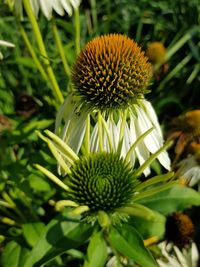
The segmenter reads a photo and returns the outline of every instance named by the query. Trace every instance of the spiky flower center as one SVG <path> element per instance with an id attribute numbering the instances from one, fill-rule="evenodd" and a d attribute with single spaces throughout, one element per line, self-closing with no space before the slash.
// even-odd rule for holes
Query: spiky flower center
<path id="1" fill-rule="evenodd" d="M 177 212 L 173 214 L 167 218 L 166 229 L 166 238 L 170 241 L 174 242 L 177 246 L 181 247 L 181 248 L 188 244 L 192 240 L 194 232 L 194 227 L 193 223 L 189 217 L 185 214 Z"/>
<path id="2" fill-rule="evenodd" d="M 71 173 L 68 178 L 67 184 L 70 188 L 70 192 L 68 197 L 75 202 L 80 205 L 85 205 L 89 207 L 91 212 L 104 211 L 108 213 L 114 212 L 116 208 L 122 207 L 128 203 L 131 203 L 131 200 L 134 193 L 135 182 L 133 171 L 125 164 L 124 160 L 120 158 L 119 154 L 105 153 L 94 153 L 89 156 L 80 158 L 73 166 L 71 169 Z"/>
<path id="3" fill-rule="evenodd" d="M 72 79 L 77 94 L 81 96 L 84 100 L 94 108 L 102 110 L 110 109 L 127 106 L 131 102 L 138 98 L 142 94 L 146 93 L 146 87 L 152 74 L 151 64 L 147 62 L 147 58 L 134 41 L 124 35 L 116 34 L 111 34 L 109 35 L 104 35 L 96 38 L 89 42 L 82 50 L 77 59 L 72 71 Z"/>

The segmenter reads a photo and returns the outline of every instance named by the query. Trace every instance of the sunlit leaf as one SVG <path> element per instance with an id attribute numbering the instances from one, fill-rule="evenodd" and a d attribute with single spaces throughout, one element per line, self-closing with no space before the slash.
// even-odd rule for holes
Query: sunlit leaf
<path id="1" fill-rule="evenodd" d="M 112 227 L 109 234 L 109 238 L 111 245 L 111 247 L 113 247 L 119 252 L 123 255 L 132 259 L 137 263 L 144 267 L 156 267 L 158 266 L 156 262 L 152 256 L 149 252 L 145 247 L 143 241 L 141 237 L 135 229 L 131 226 L 126 224 L 116 228 Z"/>
<path id="2" fill-rule="evenodd" d="M 98 232 L 93 235 L 91 239 L 87 250 L 87 254 L 86 259 L 84 263 L 84 267 L 101 267 L 105 266 L 105 264 L 107 256 L 107 246 L 104 238 L 102 232 Z"/>

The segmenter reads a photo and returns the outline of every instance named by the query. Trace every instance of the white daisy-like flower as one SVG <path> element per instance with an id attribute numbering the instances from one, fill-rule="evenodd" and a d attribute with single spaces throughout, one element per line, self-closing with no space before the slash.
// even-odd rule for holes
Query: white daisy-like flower
<path id="1" fill-rule="evenodd" d="M 178 165 L 180 173 L 180 176 L 184 178 L 188 183 L 188 185 L 192 187 L 197 184 L 200 184 L 200 164 L 198 160 L 196 159 L 195 155 L 189 155 L 188 157 L 180 161 Z"/>
<path id="2" fill-rule="evenodd" d="M 171 243 L 167 244 L 166 241 L 165 241 L 157 245 L 160 247 L 162 255 L 165 258 L 163 259 L 157 259 L 157 262 L 160 267 L 198 267 L 199 255 L 199 253 L 197 247 L 195 243 L 192 243 L 188 249 L 185 248 L 181 251 L 177 246 L 173 246 Z"/>
<path id="3" fill-rule="evenodd" d="M 125 36 L 116 34 L 100 36 L 89 42 L 79 55 L 72 71 L 72 79 L 75 90 L 67 99 L 58 113 L 56 123 L 56 132 L 77 154 L 83 144 L 90 151 L 112 151 L 120 153 L 122 157 L 126 157 L 133 166 L 137 157 L 141 166 L 150 156 L 150 154 L 155 154 L 163 145 L 163 138 L 156 114 L 150 102 L 144 99 L 145 88 L 151 76 L 151 67 L 143 53 L 134 41 Z M 170 168 L 170 160 L 166 151 L 161 152 L 163 153 L 158 153 L 157 159 L 168 171 Z M 150 174 L 150 168 L 148 167 L 143 170 L 145 175 Z M 88 129 L 90 124 L 93 124 L 94 128 Z M 136 140 L 140 141 L 135 144 Z"/>
<path id="4" fill-rule="evenodd" d="M 80 4 L 80 0 L 29 0 L 30 2 L 31 7 L 35 16 L 38 17 L 39 12 L 41 9 L 41 11 L 48 20 L 50 20 L 52 17 L 53 11 L 54 11 L 61 16 L 62 16 L 66 13 L 65 12 L 70 16 L 72 15 L 73 11 L 73 9 L 77 9 L 78 8 Z M 9 0 L 5 1 L 8 2 L 9 2 L 10 7 L 15 9 L 16 13 L 19 17 L 22 17 L 23 4 L 22 0 L 13 0 L 11 5 Z"/>

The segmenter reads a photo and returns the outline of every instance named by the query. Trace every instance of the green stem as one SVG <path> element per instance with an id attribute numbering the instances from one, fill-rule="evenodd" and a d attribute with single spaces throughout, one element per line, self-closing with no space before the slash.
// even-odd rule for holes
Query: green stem
<path id="1" fill-rule="evenodd" d="M 98 130 L 99 144 L 100 151 L 103 152 L 103 140 L 102 125 L 102 117 L 100 111 L 98 113 Z"/>
<path id="2" fill-rule="evenodd" d="M 96 0 L 90 0 L 91 6 L 92 15 L 93 27 L 93 32 L 96 33 L 97 31 L 97 27 L 98 25 L 97 20 L 98 22 L 97 15 Z"/>
<path id="3" fill-rule="evenodd" d="M 66 191 L 68 192 L 69 191 L 69 187 L 65 184 L 57 177 L 52 173 L 42 166 L 38 164 L 34 164 L 34 166 L 46 176 L 55 183 Z"/>
<path id="4" fill-rule="evenodd" d="M 3 191 L 2 196 L 10 205 L 10 207 L 11 205 L 13 209 L 19 216 L 23 221 L 26 221 L 26 219 L 19 209 L 18 208 L 14 201 L 13 201 L 9 195 L 5 192 L 4 193 Z"/>
<path id="5" fill-rule="evenodd" d="M 120 116 L 121 114 L 119 116 L 119 118 L 122 117 L 122 121 L 120 127 L 121 125 L 120 129 L 119 140 L 117 151 L 120 155 L 121 153 L 123 143 L 124 135 L 125 127 L 127 115 L 127 111 L 125 110 L 122 115 L 123 116 Z"/>
<path id="6" fill-rule="evenodd" d="M 173 142 L 170 141 L 166 143 L 158 150 L 147 159 L 135 172 L 135 176 L 138 177 L 139 177 L 148 166 L 150 166 L 150 165 L 157 157 L 159 155 L 164 151 L 168 149 L 172 144 Z"/>
<path id="7" fill-rule="evenodd" d="M 85 140 L 84 139 L 85 146 L 85 150 L 86 154 L 89 154 L 90 152 L 90 115 L 88 115 L 86 119 L 86 125 Z"/>
<path id="8" fill-rule="evenodd" d="M 128 164 L 131 155 L 133 151 L 140 142 L 144 140 L 144 138 L 155 128 L 153 127 L 148 130 L 137 139 L 130 148 L 128 152 L 127 153 L 125 160 Z"/>
<path id="9" fill-rule="evenodd" d="M 50 81 L 52 86 L 53 92 L 58 101 L 61 103 L 64 101 L 63 96 L 57 82 L 53 71 L 50 64 L 46 50 L 38 24 L 32 10 L 29 0 L 23 0 L 24 7 L 28 16 L 33 29 L 34 34 L 43 60 L 43 62 L 46 68 L 46 70 L 49 76 Z"/>
<path id="10" fill-rule="evenodd" d="M 191 59 L 192 57 L 192 55 L 190 54 L 188 55 L 178 64 L 176 66 L 164 79 L 160 84 L 158 88 L 157 89 L 158 92 L 162 90 L 166 83 L 178 73 Z"/>
<path id="11" fill-rule="evenodd" d="M 78 7 L 74 10 L 75 22 L 75 34 L 76 34 L 75 38 L 76 54 L 78 55 L 80 52 L 80 18 L 79 13 L 79 9 Z"/>
<path id="12" fill-rule="evenodd" d="M 36 65 L 39 71 L 44 79 L 44 80 L 48 81 L 48 77 L 45 71 L 36 54 L 30 41 L 29 40 L 29 39 L 22 25 L 20 23 L 20 31 L 26 45 Z"/>
<path id="13" fill-rule="evenodd" d="M 71 73 L 70 68 L 67 62 L 63 46 L 59 35 L 55 19 L 53 17 L 52 22 L 52 28 L 54 36 L 58 50 L 60 54 L 60 55 L 63 65 L 66 75 L 70 78 Z"/>

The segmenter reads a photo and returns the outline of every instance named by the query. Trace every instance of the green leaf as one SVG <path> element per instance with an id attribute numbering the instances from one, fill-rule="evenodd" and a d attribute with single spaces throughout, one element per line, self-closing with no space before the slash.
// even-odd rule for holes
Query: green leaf
<path id="1" fill-rule="evenodd" d="M 123 226 L 119 227 L 116 228 L 112 227 L 109 234 L 109 238 L 111 245 L 111 247 L 113 247 L 118 251 L 123 254 L 123 255 L 132 259 L 137 263 L 144 267 L 156 267 L 158 266 L 156 262 L 152 256 L 149 252 L 145 247 L 143 241 L 141 237 L 135 229 L 131 226 L 127 224 L 126 225 L 124 224 Z"/>
<path id="2" fill-rule="evenodd" d="M 105 264 L 107 257 L 107 246 L 103 236 L 102 232 L 98 232 L 94 234 L 91 239 L 87 250 L 87 254 L 86 259 L 84 263 L 84 267 L 103 267 Z"/>
<path id="3" fill-rule="evenodd" d="M 61 214 L 55 218 L 47 225 L 41 238 L 35 246 L 31 252 L 29 258 L 26 262 L 24 266 L 29 267 L 38 267 L 47 262 L 53 259 L 53 258 L 70 249 L 75 248 L 81 245 L 88 239 L 92 232 L 92 228 L 90 224 L 85 224 L 77 221 L 77 220 L 70 218 L 64 214 Z"/>
<path id="4" fill-rule="evenodd" d="M 200 194 L 196 191 L 195 190 L 188 187 L 184 187 L 179 185 L 176 185 L 169 189 L 161 192 L 150 197 L 144 198 L 139 201 L 139 202 L 148 207 L 161 213 L 165 215 L 167 215 L 176 211 L 180 211 L 185 209 L 188 208 L 193 205 L 195 206 L 199 206 L 200 204 Z"/>
<path id="5" fill-rule="evenodd" d="M 130 217 L 129 223 L 142 235 L 143 239 L 147 239 L 151 237 L 155 236 L 159 238 L 162 238 L 165 232 L 165 229 L 166 217 L 159 213 L 155 212 L 154 215 L 155 216 L 154 220 L 147 220 L 143 218 L 135 217 Z"/>
<path id="6" fill-rule="evenodd" d="M 38 240 L 39 240 L 45 226 L 42 222 L 32 222 L 34 223 L 30 223 L 24 224 L 22 228 L 23 234 L 28 244 L 32 247 L 36 244 Z"/>
<path id="7" fill-rule="evenodd" d="M 47 192 L 51 190 L 51 187 L 49 183 L 44 179 L 38 175 L 36 175 L 33 173 L 28 177 L 29 179 L 30 187 L 35 190 L 40 191 L 45 191 L 43 192 L 47 191 Z"/>
<path id="8" fill-rule="evenodd" d="M 24 264 L 26 260 L 29 256 L 29 250 L 20 246 L 17 242 L 13 241 L 10 241 L 6 246 L 2 254 L 2 266 L 5 267 L 22 267 L 27 266 Z"/>

